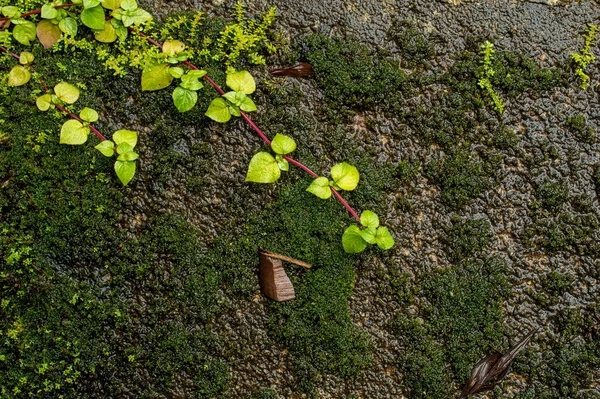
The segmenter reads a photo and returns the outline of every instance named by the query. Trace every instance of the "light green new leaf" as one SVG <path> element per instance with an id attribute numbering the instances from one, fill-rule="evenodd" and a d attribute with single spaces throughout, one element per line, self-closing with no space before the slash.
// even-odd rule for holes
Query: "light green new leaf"
<path id="1" fill-rule="evenodd" d="M 243 102 L 245 98 L 247 98 L 245 93 L 241 92 L 240 92 L 231 91 L 224 94 L 223 97 L 230 101 L 232 103 L 239 107 L 242 102 Z"/>
<path id="2" fill-rule="evenodd" d="M 13 30 L 13 37 L 20 43 L 26 46 L 30 46 L 31 41 L 35 40 L 36 36 L 36 26 L 33 22 L 29 21 L 25 21 L 20 24 L 15 26 Z"/>
<path id="3" fill-rule="evenodd" d="M 114 10 L 120 7 L 121 3 L 121 0 L 104 0 L 102 4 L 102 5 L 105 9 Z"/>
<path id="4" fill-rule="evenodd" d="M 226 82 L 227 86 L 236 92 L 240 91 L 246 94 L 250 94 L 254 92 L 256 88 L 256 84 L 254 79 L 248 71 L 240 71 L 228 74 L 227 73 Z"/>
<path id="5" fill-rule="evenodd" d="M 284 159 L 282 155 L 278 154 L 277 154 L 275 158 L 278 164 L 279 168 L 283 171 L 289 171 L 289 162 L 285 159 Z"/>
<path id="6" fill-rule="evenodd" d="M 174 78 L 179 79 L 183 76 L 184 72 L 183 68 L 179 67 L 170 67 L 169 70 L 169 72 Z"/>
<path id="7" fill-rule="evenodd" d="M 367 242 L 363 239 L 361 235 L 361 231 L 358 226 L 352 225 L 347 228 L 343 234 L 342 238 L 342 242 L 345 252 L 350 253 L 359 253 L 363 251 L 368 246 Z"/>
<path id="8" fill-rule="evenodd" d="M 83 5 L 84 9 L 87 9 L 99 6 L 101 3 L 101 1 L 97 0 L 83 0 Z"/>
<path id="9" fill-rule="evenodd" d="M 223 98 L 215 98 L 210 104 L 207 111 L 206 111 L 205 115 L 217 122 L 225 123 L 230 120 L 231 116 L 230 108 L 226 102 Z"/>
<path id="10" fill-rule="evenodd" d="M 101 152 L 104 156 L 108 157 L 112 157 L 114 154 L 114 149 L 115 145 L 112 141 L 108 140 L 104 140 L 94 147 L 96 149 Z"/>
<path id="11" fill-rule="evenodd" d="M 50 4 L 44 4 L 41 9 L 41 17 L 45 19 L 53 19 L 57 17 L 58 16 L 58 12 L 54 6 Z"/>
<path id="12" fill-rule="evenodd" d="M 143 91 L 153 91 L 162 89 L 170 85 L 174 77 L 169 72 L 170 65 L 166 63 L 163 64 L 158 64 L 146 69 L 142 73 L 142 79 L 141 83 Z"/>
<path id="13" fill-rule="evenodd" d="M 330 198 L 332 194 L 331 189 L 329 185 L 329 180 L 325 177 L 317 177 L 306 190 L 311 193 L 322 199 L 326 199 Z"/>
<path id="14" fill-rule="evenodd" d="M 31 78 L 31 74 L 27 67 L 20 65 L 16 65 L 10 70 L 8 77 L 8 85 L 13 87 L 25 85 Z"/>
<path id="15" fill-rule="evenodd" d="M 63 124 L 60 134 L 60 138 L 59 143 L 64 144 L 77 145 L 85 143 L 87 140 L 90 129 L 82 124 L 82 123 L 76 120 L 71 119 Z"/>
<path id="16" fill-rule="evenodd" d="M 372 227 L 370 227 L 360 231 L 361 236 L 367 243 L 371 244 L 375 244 L 376 242 L 375 236 L 376 232 L 376 228 Z"/>
<path id="17" fill-rule="evenodd" d="M 77 22 L 74 18 L 69 17 L 62 19 L 59 23 L 59 29 L 64 33 L 71 36 L 76 36 L 78 31 L 78 24 Z"/>
<path id="18" fill-rule="evenodd" d="M 127 142 L 123 142 L 119 144 L 118 143 L 116 150 L 119 154 L 123 154 L 133 152 L 133 146 Z"/>
<path id="19" fill-rule="evenodd" d="M 184 112 L 188 111 L 194 107 L 198 99 L 198 95 L 196 91 L 191 90 L 181 87 L 177 87 L 173 92 L 172 97 L 175 105 L 179 112 Z"/>
<path id="20" fill-rule="evenodd" d="M 19 63 L 23 65 L 25 65 L 29 64 L 33 62 L 35 58 L 33 54 L 30 52 L 21 52 L 19 58 Z"/>
<path id="21" fill-rule="evenodd" d="M 186 89 L 195 91 L 200 89 L 204 86 L 203 85 L 198 79 L 197 74 L 191 74 L 189 73 L 182 76 L 180 86 Z"/>
<path id="22" fill-rule="evenodd" d="M 20 16 L 20 12 L 18 7 L 14 6 L 6 6 L 2 7 L 2 13 L 4 16 L 12 19 L 13 18 Z"/>
<path id="23" fill-rule="evenodd" d="M 94 36 L 97 41 L 104 43 L 111 43 L 117 40 L 117 33 L 115 28 L 112 23 L 106 23 L 103 30 L 94 31 Z"/>
<path id="24" fill-rule="evenodd" d="M 178 40 L 166 40 L 163 44 L 162 48 L 162 52 L 167 55 L 170 56 L 174 56 L 179 53 L 183 51 L 185 48 L 185 44 L 182 42 Z"/>
<path id="25" fill-rule="evenodd" d="M 122 22 L 116 19 L 113 19 L 110 21 L 114 28 L 117 36 L 121 42 L 125 41 L 128 35 L 129 31 L 123 24 Z"/>
<path id="26" fill-rule="evenodd" d="M 280 134 L 276 134 L 271 143 L 271 147 L 274 152 L 278 154 L 284 155 L 288 154 L 292 152 L 296 149 L 296 145 L 295 141 L 291 138 L 285 135 Z"/>
<path id="27" fill-rule="evenodd" d="M 193 78 L 201 78 L 207 74 L 207 71 L 203 70 L 191 70 L 186 74 Z"/>
<path id="28" fill-rule="evenodd" d="M 253 156 L 250 162 L 245 180 L 248 182 L 263 183 L 272 183 L 278 180 L 281 174 L 281 171 L 277 162 L 272 155 L 266 152 L 259 152 Z"/>
<path id="29" fill-rule="evenodd" d="M 103 30 L 105 26 L 105 13 L 103 8 L 99 5 L 94 7 L 85 9 L 82 12 L 80 17 L 83 24 L 92 29 L 97 30 Z"/>
<path id="30" fill-rule="evenodd" d="M 133 161 L 139 158 L 139 155 L 136 153 L 132 151 L 128 152 L 126 152 L 119 155 L 117 159 L 119 161 Z"/>
<path id="31" fill-rule="evenodd" d="M 133 11 L 124 11 L 122 18 L 122 22 L 125 27 L 128 27 L 135 24 L 139 25 L 152 20 L 152 15 L 146 11 L 140 8 L 138 8 Z"/>
<path id="32" fill-rule="evenodd" d="M 78 99 L 80 94 L 79 89 L 75 86 L 71 84 L 65 82 L 61 82 L 54 86 L 54 91 L 57 97 L 62 101 L 66 103 L 71 104 L 75 103 Z"/>
<path id="33" fill-rule="evenodd" d="M 379 225 L 379 219 L 377 214 L 369 210 L 364 210 L 366 211 L 363 211 L 360 217 L 360 221 L 362 226 L 367 227 L 377 228 Z"/>
<path id="34" fill-rule="evenodd" d="M 241 116 L 240 108 L 234 105 L 229 104 L 228 107 L 229 112 L 234 116 L 239 117 Z"/>
<path id="35" fill-rule="evenodd" d="M 252 112 L 257 110 L 257 108 L 255 104 L 251 98 L 248 97 L 247 96 L 239 106 L 242 111 L 247 112 Z"/>
<path id="36" fill-rule="evenodd" d="M 128 143 L 132 149 L 136 146 L 137 142 L 137 132 L 129 130 L 118 130 L 113 134 L 112 138 L 114 142 L 118 145 L 120 145 L 124 143 Z"/>
<path id="37" fill-rule="evenodd" d="M 114 167 L 115 171 L 119 179 L 123 185 L 127 185 L 131 181 L 135 174 L 136 168 L 135 162 L 131 161 L 120 161 L 116 160 Z"/>
<path id="38" fill-rule="evenodd" d="M 386 227 L 379 227 L 376 232 L 375 237 L 376 242 L 379 248 L 386 250 L 390 249 L 394 244 L 394 240 L 390 233 Z"/>
<path id="39" fill-rule="evenodd" d="M 90 108 L 85 107 L 83 110 L 81 110 L 79 115 L 81 119 L 87 122 L 92 123 L 97 121 L 99 117 L 97 111 L 94 110 Z"/>
<path id="40" fill-rule="evenodd" d="M 331 175 L 337 186 L 342 189 L 349 191 L 354 189 L 357 185 L 359 181 L 359 173 L 356 167 L 355 167 L 344 162 L 334 165 L 331 170 Z"/>
<path id="41" fill-rule="evenodd" d="M 36 99 L 36 106 L 42 111 L 47 111 L 50 107 L 52 104 L 52 95 L 48 94 L 43 94 Z"/>
<path id="42" fill-rule="evenodd" d="M 130 11 L 136 10 L 138 7 L 136 0 L 122 0 L 120 6 L 123 10 Z"/>
<path id="43" fill-rule="evenodd" d="M 36 34 L 38 39 L 42 44 L 45 48 L 49 48 L 53 46 L 62 36 L 62 32 L 58 26 L 49 20 L 41 20 L 37 25 L 36 30 Z"/>

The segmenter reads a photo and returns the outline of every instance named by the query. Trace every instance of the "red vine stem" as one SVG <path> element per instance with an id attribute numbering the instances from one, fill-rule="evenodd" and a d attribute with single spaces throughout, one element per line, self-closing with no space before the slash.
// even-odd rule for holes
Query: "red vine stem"
<path id="1" fill-rule="evenodd" d="M 240 111 L 242 116 L 246 121 L 267 145 L 271 144 L 270 140 L 262 131 L 251 119 L 246 113 Z M 333 194 L 359 223 L 361 219 L 357 213 L 340 194 L 336 189 L 330 188 Z M 283 156 L 287 161 L 305 171 L 313 177 L 317 178 L 320 176 L 303 164 L 287 156 Z M 129 30 L 144 38 L 150 43 L 162 49 L 161 44 L 147 35 L 129 26 Z M 222 88 L 207 75 L 203 75 L 204 79 L 221 95 L 225 94 Z M 70 112 L 60 105 L 55 105 L 60 109 L 74 119 L 82 122 L 80 118 Z M 90 129 L 102 140 L 107 140 L 93 126 L 89 125 Z M 23 17 L 41 13 L 41 10 L 35 10 L 20 16 Z M 200 69 L 188 61 L 184 61 L 185 65 L 194 70 Z M 55 8 L 64 8 L 74 6 L 76 4 L 64 4 Z M 0 18 L 0 22 L 10 18 Z M 9 52 L 13 56 L 19 60 L 19 57 Z M 0 47 L 4 51 L 8 52 L 6 48 Z"/>
<path id="2" fill-rule="evenodd" d="M 79 121 L 83 123 L 83 121 L 76 115 L 67 110 L 66 108 L 58 104 L 54 104 L 56 108 L 57 108 L 72 118 Z M 97 129 L 90 124 L 88 126 L 93 133 L 103 141 L 107 140 Z M 16 54 L 10 51 L 4 47 L 0 46 L 0 50 L 7 53 L 15 59 L 20 60 L 20 57 Z M 43 80 L 40 77 L 39 82 L 43 87 L 45 92 L 49 91 Z M 36 73 L 32 66 L 28 64 L 29 69 L 34 73 Z"/>

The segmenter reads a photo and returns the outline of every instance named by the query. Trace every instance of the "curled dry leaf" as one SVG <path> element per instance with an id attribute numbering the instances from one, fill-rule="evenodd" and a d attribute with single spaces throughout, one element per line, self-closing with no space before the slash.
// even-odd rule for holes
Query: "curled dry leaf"
<path id="1" fill-rule="evenodd" d="M 281 76 L 300 77 L 304 77 L 314 75 L 315 72 L 312 64 L 300 62 L 292 66 L 284 68 L 270 70 L 270 74 L 274 76 Z"/>

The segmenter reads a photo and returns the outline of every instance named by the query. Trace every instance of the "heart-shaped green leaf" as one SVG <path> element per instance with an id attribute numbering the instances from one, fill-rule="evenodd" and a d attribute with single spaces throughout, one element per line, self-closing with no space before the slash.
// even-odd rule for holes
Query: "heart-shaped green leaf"
<path id="1" fill-rule="evenodd" d="M 31 74 L 27 67 L 20 65 L 16 65 L 10 70 L 8 77 L 8 85 L 13 87 L 25 85 L 31 78 Z"/>
<path id="2" fill-rule="evenodd" d="M 117 40 L 117 35 L 116 30 L 112 23 L 106 23 L 103 30 L 94 31 L 94 36 L 97 41 L 104 43 L 111 43 Z"/>
<path id="3" fill-rule="evenodd" d="M 252 112 L 257 110 L 257 108 L 255 104 L 251 98 L 247 97 L 246 96 L 239 106 L 242 111 L 247 112 Z"/>
<path id="4" fill-rule="evenodd" d="M 360 231 L 361 236 L 367 243 L 371 244 L 375 244 L 376 242 L 375 233 L 376 235 L 376 228 L 372 227 L 370 227 Z"/>
<path id="5" fill-rule="evenodd" d="M 356 167 L 355 167 L 344 162 L 334 165 L 331 170 L 331 175 L 337 186 L 342 189 L 349 191 L 354 189 L 357 185 L 359 181 L 359 173 Z"/>
<path id="6" fill-rule="evenodd" d="M 179 53 L 183 51 L 184 51 L 185 47 L 184 43 L 178 40 L 167 40 L 163 43 L 162 48 L 162 52 L 167 55 L 170 56 L 174 56 Z"/>
<path id="7" fill-rule="evenodd" d="M 78 31 L 78 24 L 77 22 L 74 18 L 69 17 L 62 19 L 59 23 L 59 29 L 64 33 L 70 36 L 76 36 Z"/>
<path id="8" fill-rule="evenodd" d="M 125 143 L 129 144 L 133 150 L 137 143 L 137 132 L 129 130 L 118 130 L 113 134 L 112 138 L 114 142 L 118 145 Z"/>
<path id="9" fill-rule="evenodd" d="M 132 151 L 131 151 L 120 154 L 117 159 L 117 160 L 122 161 L 133 161 L 139 158 L 139 155 L 136 153 Z"/>
<path id="10" fill-rule="evenodd" d="M 205 115 L 217 122 L 225 123 L 230 120 L 231 116 L 230 108 L 226 102 L 223 98 L 215 98 L 210 104 L 207 111 L 206 111 Z"/>
<path id="11" fill-rule="evenodd" d="M 393 238 L 386 227 L 379 227 L 376 232 L 375 237 L 376 242 L 379 248 L 386 250 L 390 249 L 394 244 L 395 243 Z"/>
<path id="12" fill-rule="evenodd" d="M 240 91 L 246 94 L 250 94 L 254 92 L 256 88 L 256 84 L 254 79 L 248 71 L 240 71 L 236 72 L 227 74 L 226 83 L 232 90 L 237 92 Z"/>
<path id="13" fill-rule="evenodd" d="M 76 120 L 71 119 L 63 124 L 60 134 L 60 138 L 59 143 L 64 144 L 77 145 L 85 143 L 87 140 L 90 129 L 82 124 L 82 123 Z"/>
<path id="14" fill-rule="evenodd" d="M 260 183 L 273 183 L 279 179 L 281 172 L 277 162 L 272 155 L 266 152 L 260 152 L 256 154 L 251 159 L 246 177 L 246 181 Z"/>
<path id="15" fill-rule="evenodd" d="M 198 74 L 193 74 L 187 73 L 181 77 L 181 81 L 180 86 L 186 89 L 191 90 L 197 90 L 201 89 L 204 85 L 197 79 L 199 79 L 197 75 Z"/>
<path id="16" fill-rule="evenodd" d="M 175 105 L 179 112 L 184 112 L 188 111 L 194 107 L 198 99 L 198 95 L 196 91 L 191 90 L 180 87 L 177 87 L 174 91 L 172 95 L 173 100 Z"/>
<path id="17" fill-rule="evenodd" d="M 352 225 L 347 228 L 343 234 L 342 238 L 342 242 L 345 252 L 350 253 L 359 253 L 363 251 L 368 245 L 361 235 L 361 231 L 358 226 Z"/>
<path id="18" fill-rule="evenodd" d="M 133 11 L 137 9 L 138 7 L 137 1 L 135 0 L 122 0 L 120 6 L 123 10 L 129 11 Z"/>
<path id="19" fill-rule="evenodd" d="M 296 145 L 295 141 L 291 138 L 285 135 L 280 134 L 276 134 L 271 143 L 271 147 L 273 151 L 277 154 L 285 155 L 291 153 L 296 149 Z"/>
<path id="20" fill-rule="evenodd" d="M 66 103 L 71 104 L 75 103 L 78 99 L 80 94 L 79 89 L 75 86 L 71 84 L 65 82 L 61 82 L 54 86 L 54 91 L 57 97 L 62 101 Z"/>
<path id="21" fill-rule="evenodd" d="M 330 198 L 332 194 L 331 189 L 329 185 L 329 180 L 325 177 L 317 177 L 306 190 L 311 193 L 322 199 L 326 199 Z"/>
<path id="22" fill-rule="evenodd" d="M 142 79 L 141 83 L 143 91 L 153 91 L 162 89 L 170 85 L 174 77 L 169 72 L 170 67 L 168 63 L 161 64 L 155 65 L 146 69 L 142 73 Z"/>
<path id="23" fill-rule="evenodd" d="M 30 46 L 31 41 L 35 40 L 36 36 L 36 26 L 33 22 L 29 21 L 24 21 L 20 24 L 16 25 L 13 31 L 13 37 L 20 43 L 26 46 Z"/>
<path id="24" fill-rule="evenodd" d="M 2 13 L 5 17 L 12 18 L 10 19 L 20 16 L 20 12 L 18 7 L 14 6 L 5 6 L 1 8 Z"/>
<path id="25" fill-rule="evenodd" d="M 120 7 L 121 3 L 121 0 L 104 0 L 102 4 L 102 5 L 105 9 L 114 10 Z"/>
<path id="26" fill-rule="evenodd" d="M 84 9 L 87 9 L 99 6 L 101 3 L 101 1 L 99 0 L 83 0 L 83 5 Z"/>
<path id="27" fill-rule="evenodd" d="M 33 54 L 30 52 L 21 52 L 19 56 L 19 63 L 23 65 L 25 65 L 29 64 L 33 62 L 35 58 Z"/>
<path id="28" fill-rule="evenodd" d="M 99 5 L 94 7 L 85 9 L 82 12 L 80 17 L 83 24 L 92 29 L 97 30 L 103 30 L 105 26 L 105 13 L 103 8 Z"/>
<path id="29" fill-rule="evenodd" d="M 379 219 L 377 214 L 369 210 L 364 210 L 366 211 L 363 211 L 360 217 L 360 221 L 362 226 L 367 227 L 377 228 L 379 225 Z"/>
<path id="30" fill-rule="evenodd" d="M 285 159 L 284 159 L 282 155 L 278 154 L 277 154 L 275 158 L 278 164 L 279 168 L 283 171 L 289 171 L 289 162 Z"/>
<path id="31" fill-rule="evenodd" d="M 79 115 L 81 119 L 87 122 L 92 123 L 97 121 L 99 116 L 98 115 L 97 111 L 87 107 L 82 110 L 81 110 Z"/>
<path id="32" fill-rule="evenodd" d="M 184 71 L 183 68 L 179 67 L 170 67 L 169 70 L 169 72 L 173 78 L 179 79 L 184 75 Z"/>
<path id="33" fill-rule="evenodd" d="M 41 17 L 45 19 L 53 19 L 57 17 L 58 16 L 58 12 L 55 7 L 51 4 L 44 4 L 41 9 Z"/>
<path id="34" fill-rule="evenodd" d="M 36 106 L 42 111 L 47 111 L 50 107 L 52 104 L 52 95 L 48 94 L 43 94 L 36 99 Z"/>
<path id="35" fill-rule="evenodd" d="M 112 141 L 108 140 L 104 140 L 94 147 L 96 149 L 101 152 L 104 156 L 108 157 L 112 157 L 114 154 L 114 149 L 115 145 Z"/>
<path id="36" fill-rule="evenodd" d="M 136 166 L 134 161 L 122 161 L 116 160 L 114 167 L 115 171 L 119 179 L 123 185 L 127 185 L 131 181 L 135 174 Z"/>

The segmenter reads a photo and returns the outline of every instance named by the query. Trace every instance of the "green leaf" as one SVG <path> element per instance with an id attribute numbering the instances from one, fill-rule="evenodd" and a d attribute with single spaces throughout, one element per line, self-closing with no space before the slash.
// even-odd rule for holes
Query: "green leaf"
<path id="1" fill-rule="evenodd" d="M 105 9 L 114 10 L 120 7 L 121 3 L 121 0 L 104 0 L 102 4 L 102 5 Z"/>
<path id="2" fill-rule="evenodd" d="M 50 107 L 52 104 L 52 95 L 48 94 L 43 94 L 36 99 L 36 106 L 42 111 L 47 111 Z"/>
<path id="3" fill-rule="evenodd" d="M 271 154 L 264 152 L 259 152 L 253 156 L 250 162 L 245 180 L 248 182 L 263 183 L 273 183 L 279 179 L 281 171 L 276 161 Z"/>
<path id="4" fill-rule="evenodd" d="M 13 30 L 13 37 L 20 43 L 26 46 L 30 46 L 31 41 L 35 40 L 36 36 L 36 26 L 33 22 L 29 21 L 25 21 L 20 24 L 15 26 Z"/>
<path id="5" fill-rule="evenodd" d="M 33 54 L 30 52 L 21 52 L 19 58 L 19 63 L 23 65 L 25 65 L 29 64 L 33 62 L 35 58 Z"/>
<path id="6" fill-rule="evenodd" d="M 41 17 L 45 19 L 53 19 L 57 17 L 58 16 L 58 12 L 54 6 L 50 4 L 44 4 L 41 9 Z"/>
<path id="7" fill-rule="evenodd" d="M 227 73 L 226 83 L 228 87 L 237 92 L 240 91 L 246 94 L 250 94 L 254 92 L 256 88 L 256 84 L 254 79 L 248 71 L 240 71 L 228 74 Z"/>
<path id="8" fill-rule="evenodd" d="M 229 104 L 228 107 L 228 109 L 232 116 L 240 117 L 241 115 L 239 108 L 240 107 L 234 106 L 236 105 Z"/>
<path id="9" fill-rule="evenodd" d="M 183 68 L 179 67 L 170 67 L 169 70 L 169 72 L 173 78 L 179 79 L 183 76 L 184 72 Z"/>
<path id="10" fill-rule="evenodd" d="M 85 143 L 87 140 L 90 129 L 82 124 L 82 123 L 76 120 L 71 119 L 64 123 L 61 129 L 60 136 L 60 143 L 63 144 L 77 145 Z"/>
<path id="11" fill-rule="evenodd" d="M 332 194 L 331 189 L 329 185 L 329 180 L 325 177 L 317 177 L 306 190 L 311 193 L 322 199 L 326 199 L 330 198 Z"/>
<path id="12" fill-rule="evenodd" d="M 343 234 L 342 238 L 342 242 L 345 252 L 350 253 L 359 253 L 363 251 L 368 246 L 367 242 L 363 239 L 361 235 L 361 231 L 358 226 L 352 225 L 347 228 Z"/>
<path id="13" fill-rule="evenodd" d="M 246 97 L 246 93 L 240 92 L 231 91 L 224 94 L 223 97 L 230 101 L 232 103 L 239 107 L 239 106 L 243 101 Z"/>
<path id="14" fill-rule="evenodd" d="M 364 210 L 366 211 L 363 211 L 360 217 L 360 221 L 362 226 L 367 227 L 377 228 L 379 225 L 379 219 L 377 214 L 369 210 Z"/>
<path id="15" fill-rule="evenodd" d="M 174 56 L 179 53 L 183 51 L 185 48 L 185 44 L 182 42 L 178 40 L 166 40 L 163 44 L 162 48 L 162 52 L 167 55 L 170 56 Z"/>
<path id="16" fill-rule="evenodd" d="M 94 110 L 90 108 L 85 107 L 83 110 L 81 110 L 79 115 L 81 119 L 87 122 L 92 123 L 97 121 L 99 116 L 98 115 L 97 111 Z"/>
<path id="17" fill-rule="evenodd" d="M 257 110 L 257 108 L 255 104 L 251 98 L 247 97 L 245 97 L 245 98 L 241 104 L 239 105 L 240 109 L 244 111 L 245 112 L 252 112 Z"/>
<path id="18" fill-rule="evenodd" d="M 192 75 L 189 73 L 182 76 L 180 86 L 186 89 L 191 90 L 198 90 L 203 87 L 203 85 L 198 79 L 197 74 L 192 74 Z"/>
<path id="19" fill-rule="evenodd" d="M 136 168 L 135 162 L 131 161 L 122 161 L 116 160 L 114 167 L 115 171 L 119 179 L 123 185 L 127 185 L 131 181 L 135 174 Z"/>
<path id="20" fill-rule="evenodd" d="M 376 232 L 376 228 L 372 227 L 370 227 L 360 231 L 361 236 L 367 243 L 371 244 L 375 244 L 376 242 L 375 236 Z"/>
<path id="21" fill-rule="evenodd" d="M 54 91 L 57 97 L 62 101 L 66 103 L 71 104 L 75 103 L 78 99 L 80 94 L 79 89 L 75 86 L 65 82 L 61 82 L 54 86 Z"/>
<path id="22" fill-rule="evenodd" d="M 120 41 L 125 41 L 128 35 L 129 30 L 122 24 L 122 22 L 116 19 L 113 19 L 110 21 L 113 26 L 115 29 L 116 34 L 118 37 Z"/>
<path id="23" fill-rule="evenodd" d="M 279 154 L 284 155 L 288 154 L 292 152 L 296 149 L 296 145 L 295 141 L 291 138 L 285 135 L 280 134 L 276 134 L 271 143 L 271 147 L 275 153 Z"/>
<path id="24" fill-rule="evenodd" d="M 101 152 L 104 156 L 108 157 L 112 157 L 114 154 L 114 149 L 115 145 L 112 141 L 108 140 L 104 140 L 94 147 L 96 149 Z"/>
<path id="25" fill-rule="evenodd" d="M 122 143 L 117 145 L 116 151 L 120 154 L 124 154 L 128 153 L 133 152 L 133 147 L 130 143 L 126 142 L 122 142 Z"/>
<path id="26" fill-rule="evenodd" d="M 104 10 L 100 5 L 95 7 L 89 8 L 83 10 L 80 17 L 83 24 L 92 29 L 97 30 L 103 30 L 105 26 L 105 14 Z"/>
<path id="27" fill-rule="evenodd" d="M 118 145 L 125 143 L 127 143 L 133 148 L 137 145 L 137 132 L 129 130 L 118 130 L 113 134 L 112 138 L 114 142 Z"/>
<path id="28" fill-rule="evenodd" d="M 354 189 L 357 185 L 359 181 L 359 173 L 356 167 L 355 167 L 344 162 L 334 165 L 331 170 L 331 175 L 333 179 L 339 188 L 349 191 Z"/>
<path id="29" fill-rule="evenodd" d="M 8 77 L 8 85 L 13 87 L 25 85 L 31 78 L 31 74 L 29 70 L 25 67 L 21 65 L 16 65 L 10 70 Z"/>
<path id="30" fill-rule="evenodd" d="M 138 8 L 133 11 L 125 11 L 122 17 L 123 26 L 128 27 L 135 24 L 142 24 L 152 20 L 152 15 L 140 8 Z"/>
<path id="31" fill-rule="evenodd" d="M 193 78 L 201 78 L 207 74 L 207 71 L 203 70 L 191 70 L 186 74 Z"/>
<path id="32" fill-rule="evenodd" d="M 62 32 L 58 26 L 49 20 L 41 20 L 37 25 L 36 29 L 36 33 L 37 37 L 44 47 L 45 48 L 49 48 L 53 46 L 62 36 Z"/>
<path id="33" fill-rule="evenodd" d="M 226 102 L 223 98 L 215 98 L 210 104 L 207 111 L 206 111 L 205 115 L 217 122 L 225 123 L 230 120 L 231 116 L 230 108 Z"/>
<path id="34" fill-rule="evenodd" d="M 151 91 L 163 89 L 171 84 L 173 77 L 169 72 L 170 64 L 165 63 L 152 66 L 148 69 L 145 69 L 142 73 L 142 81 L 141 83 L 143 91 Z"/>
<path id="35" fill-rule="evenodd" d="M 94 36 L 97 41 L 104 43 L 111 43 L 117 40 L 117 33 L 115 28 L 112 23 L 105 23 L 104 30 L 98 30 L 94 31 Z"/>
<path id="36" fill-rule="evenodd" d="M 78 24 L 77 22 L 74 18 L 69 17 L 62 19 L 59 23 L 59 29 L 64 33 L 71 36 L 76 36 L 78 31 Z"/>
<path id="37" fill-rule="evenodd" d="M 87 9 L 96 7 L 100 5 L 101 3 L 101 1 L 97 0 L 83 0 L 83 5 L 84 9 Z"/>
<path id="38" fill-rule="evenodd" d="M 386 250 L 390 249 L 394 244 L 395 243 L 393 238 L 386 227 L 379 227 L 376 232 L 375 237 L 376 242 L 379 248 Z"/>
<path id="39" fill-rule="evenodd" d="M 123 10 L 130 11 L 136 10 L 138 7 L 136 0 L 122 0 L 120 6 Z"/>
<path id="40" fill-rule="evenodd" d="M 123 153 L 118 156 L 117 160 L 122 161 L 133 161 L 139 158 L 139 155 L 136 153 L 132 151 L 124 153 Z"/>
<path id="41" fill-rule="evenodd" d="M 6 6 L 2 7 L 2 13 L 4 16 L 12 19 L 21 15 L 19 8 L 15 6 Z"/>
<path id="42" fill-rule="evenodd" d="M 195 91 L 180 87 L 178 87 L 173 91 L 173 95 L 172 95 L 174 103 L 179 112 L 184 112 L 188 111 L 194 107 L 198 99 L 198 95 L 196 91 Z"/>
<path id="43" fill-rule="evenodd" d="M 278 164 L 279 168 L 283 171 L 289 171 L 289 162 L 285 159 L 284 159 L 282 155 L 278 154 L 277 154 L 275 158 Z"/>

